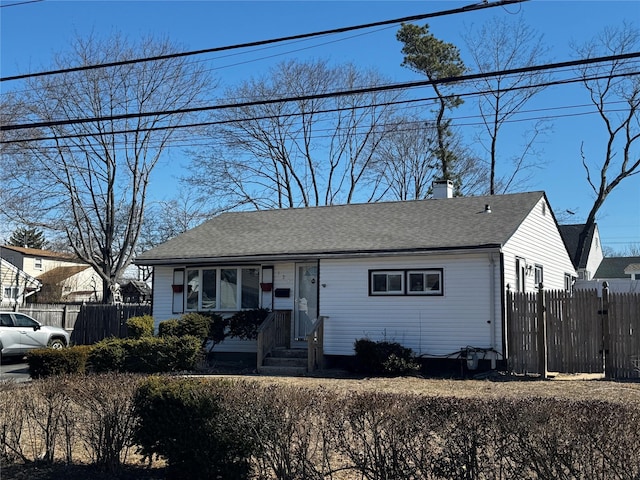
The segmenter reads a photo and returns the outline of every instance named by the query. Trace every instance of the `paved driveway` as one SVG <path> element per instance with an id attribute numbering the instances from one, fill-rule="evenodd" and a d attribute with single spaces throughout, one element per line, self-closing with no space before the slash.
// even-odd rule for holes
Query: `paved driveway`
<path id="1" fill-rule="evenodd" d="M 28 364 L 24 362 L 24 358 L 13 358 L 11 359 L 2 359 L 0 363 L 0 381 L 12 380 L 18 382 L 22 382 L 30 380 L 30 377 L 28 371 Z"/>

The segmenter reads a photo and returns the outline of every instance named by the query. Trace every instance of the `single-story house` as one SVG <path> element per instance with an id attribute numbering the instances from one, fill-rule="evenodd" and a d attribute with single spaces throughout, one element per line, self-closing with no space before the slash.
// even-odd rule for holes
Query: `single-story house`
<path id="1" fill-rule="evenodd" d="M 323 341 L 324 355 L 329 359 L 354 355 L 354 341 L 365 338 L 398 342 L 422 357 L 445 357 L 468 347 L 484 349 L 494 361 L 506 357 L 505 298 L 507 289 L 532 292 L 541 281 L 549 289 L 569 289 L 576 273 L 561 237 L 557 223 L 544 192 L 451 198 L 452 183 L 444 182 L 433 190 L 435 199 L 224 213 L 140 255 L 135 263 L 154 267 L 152 309 L 156 324 L 187 312 L 217 312 L 224 315 L 256 307 L 291 312 L 290 345 L 304 347 L 301 342 L 320 316 L 324 319 Z M 218 352 L 256 353 L 256 342 L 228 339 L 214 349 Z"/>
<path id="2" fill-rule="evenodd" d="M 126 280 L 120 288 L 120 292 L 123 303 L 146 303 L 150 301 L 151 297 L 151 290 L 145 281 L 138 280 Z"/>
<path id="3" fill-rule="evenodd" d="M 596 271 L 591 282 L 578 282 L 576 286 L 583 289 L 594 288 L 601 292 L 604 282 L 607 282 L 610 292 L 621 293 L 629 293 L 640 292 L 640 257 L 634 256 L 628 257 L 605 257 Z"/>

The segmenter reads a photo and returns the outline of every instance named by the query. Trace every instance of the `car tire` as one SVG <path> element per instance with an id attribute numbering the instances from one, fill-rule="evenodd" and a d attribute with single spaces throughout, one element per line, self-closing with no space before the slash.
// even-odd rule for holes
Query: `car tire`
<path id="1" fill-rule="evenodd" d="M 51 339 L 48 343 L 48 347 L 54 349 L 61 349 L 65 347 L 65 344 L 63 340 L 56 338 L 55 339 Z"/>

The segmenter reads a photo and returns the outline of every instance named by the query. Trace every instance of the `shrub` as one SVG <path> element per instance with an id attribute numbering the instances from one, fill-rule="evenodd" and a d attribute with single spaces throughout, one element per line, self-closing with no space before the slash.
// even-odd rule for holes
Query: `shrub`
<path id="1" fill-rule="evenodd" d="M 47 348 L 32 350 L 27 355 L 27 360 L 30 376 L 35 379 L 47 377 L 55 375 L 80 374 L 85 372 L 87 360 L 91 347 L 89 346 L 73 346 L 73 347 L 56 350 Z"/>
<path id="2" fill-rule="evenodd" d="M 201 344 L 198 338 L 191 336 L 177 337 L 145 337 L 138 339 L 110 339 L 101 341 L 92 348 L 88 361 L 90 368 L 93 372 L 108 372 L 113 371 L 147 373 L 156 373 L 189 370 L 194 369 L 201 355 Z"/>
<path id="3" fill-rule="evenodd" d="M 165 321 L 160 322 L 158 328 L 158 337 L 178 336 L 179 327 L 180 327 L 178 319 L 170 319 Z"/>
<path id="4" fill-rule="evenodd" d="M 265 320 L 269 313 L 269 309 L 260 308 L 256 309 L 239 311 L 232 316 L 229 320 L 229 336 L 249 340 L 253 340 L 257 338 L 258 328 L 263 321 Z"/>
<path id="5" fill-rule="evenodd" d="M 83 444 L 93 463 L 110 472 L 118 471 L 127 458 L 133 435 L 136 420 L 133 410 L 133 395 L 139 380 L 131 375 L 110 373 L 106 374 L 88 376 L 81 382 L 75 382 L 70 390 L 70 395 L 74 402 L 78 413 L 78 424 L 76 428 L 76 434 Z"/>
<path id="6" fill-rule="evenodd" d="M 123 370 L 126 353 L 125 344 L 126 340 L 115 338 L 108 338 L 94 344 L 91 350 L 87 361 L 89 369 L 94 372 L 122 371 Z"/>
<path id="7" fill-rule="evenodd" d="M 211 340 L 215 343 L 218 343 L 225 339 L 228 321 L 217 314 L 205 314 L 192 312 L 185 314 L 179 319 L 172 319 L 165 321 L 159 323 L 159 337 L 176 336 L 194 336 L 200 339 L 204 344 L 207 340 Z"/>
<path id="8" fill-rule="evenodd" d="M 200 356 L 201 344 L 198 338 L 191 336 L 156 338 L 150 337 L 127 343 L 125 347 L 127 351 L 123 369 L 128 372 L 151 373 L 157 373 L 190 370 L 194 369 Z"/>
<path id="9" fill-rule="evenodd" d="M 132 317 L 127 320 L 126 324 L 129 337 L 137 339 L 144 337 L 149 337 L 153 336 L 154 330 L 154 320 L 152 316 L 148 315 L 144 315 L 142 316 Z"/>
<path id="10" fill-rule="evenodd" d="M 175 379 L 159 377 L 152 377 L 143 382 L 134 396 L 134 407 L 138 420 L 138 426 L 135 433 L 135 441 L 140 447 L 140 453 L 147 456 L 160 455 L 168 461 L 168 478 L 208 479 L 213 478 L 247 478 L 250 468 L 249 459 L 252 453 L 252 441 L 247 431 L 242 431 L 243 422 L 221 398 L 217 389 L 232 388 L 229 382 L 210 382 L 192 379 Z"/>
<path id="11" fill-rule="evenodd" d="M 204 341 L 208 338 L 209 334 L 211 318 L 210 316 L 198 313 L 187 313 L 180 318 L 177 331 L 175 336 L 188 336 L 186 335 L 194 336 Z"/>
<path id="12" fill-rule="evenodd" d="M 359 339 L 354 344 L 356 360 L 356 369 L 362 373 L 373 374 L 402 375 L 401 374 L 413 373 L 419 370 L 420 366 L 414 359 L 412 350 L 394 342 L 381 341 L 375 342 L 368 339 Z"/>

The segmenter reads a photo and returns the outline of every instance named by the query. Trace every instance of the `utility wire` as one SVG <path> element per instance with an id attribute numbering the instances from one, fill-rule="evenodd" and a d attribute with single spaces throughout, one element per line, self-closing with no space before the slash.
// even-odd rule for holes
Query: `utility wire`
<path id="1" fill-rule="evenodd" d="M 10 4 L 0 5 L 0 8 L 13 7 L 27 4 L 34 3 L 38 3 L 44 1 L 42 0 L 26 0 L 28 1 L 24 1 Z"/>
<path id="2" fill-rule="evenodd" d="M 100 136 L 107 135 L 119 135 L 140 132 L 151 132 L 164 130 L 205 127 L 235 123 L 265 120 L 271 120 L 277 118 L 288 118 L 302 115 L 301 113 L 296 112 L 285 114 L 257 116 L 214 121 L 200 122 L 185 124 L 150 127 L 139 127 L 131 129 L 114 130 L 107 132 L 80 133 L 40 137 L 15 139 L 0 141 L 0 144 L 20 143 Z M 640 71 L 636 71 L 613 75 L 609 74 L 601 76 L 597 76 L 586 78 L 576 78 L 552 81 L 523 86 L 522 85 L 501 89 L 501 93 L 533 88 L 563 85 L 585 81 L 595 81 L 604 79 L 640 75 Z M 384 107 L 396 105 L 435 102 L 439 97 L 424 97 L 413 99 L 406 99 L 363 105 L 317 110 L 313 112 L 317 115 L 370 108 Z M 457 97 L 473 97 L 491 94 L 493 90 L 483 90 L 485 91 L 469 92 L 456 94 Z M 586 113 L 557 115 L 552 118 L 590 114 L 595 112 Z M 464 118 L 477 118 L 478 114 L 470 117 L 453 117 L 452 120 L 460 120 Z M 553 108 L 539 109 L 537 111 L 546 111 L 555 110 Z M 469 123 L 460 125 L 478 125 Z M 593 106 L 588 104 L 583 106 Z M 516 121 L 525 121 L 529 119 Z"/>
<path id="3" fill-rule="evenodd" d="M 61 69 L 4 77 L 0 77 L 0 82 L 67 73 L 132 64 L 136 63 L 156 61 L 217 52 L 258 46 L 288 41 L 346 32 L 362 29 L 407 22 L 448 15 L 456 14 L 524 2 L 529 0 L 502 0 L 490 3 L 485 1 L 463 7 L 441 11 L 364 24 L 290 36 L 220 47 L 141 58 Z"/>
<path id="4" fill-rule="evenodd" d="M 640 52 L 631 53 L 546 64 L 498 71 L 481 73 L 438 79 L 359 88 L 349 90 L 282 98 L 257 100 L 238 103 L 185 108 L 172 110 L 132 113 L 109 116 L 28 123 L 26 124 L 0 125 L 0 131 L 9 131 L 67 125 L 90 123 L 148 117 L 193 113 L 234 108 L 241 108 L 262 105 L 312 100 L 335 97 L 412 88 L 445 84 L 458 83 L 481 79 L 547 70 L 588 65 L 606 62 L 631 59 L 640 57 Z M 637 72 L 633 72 L 625 75 L 637 75 Z"/>

